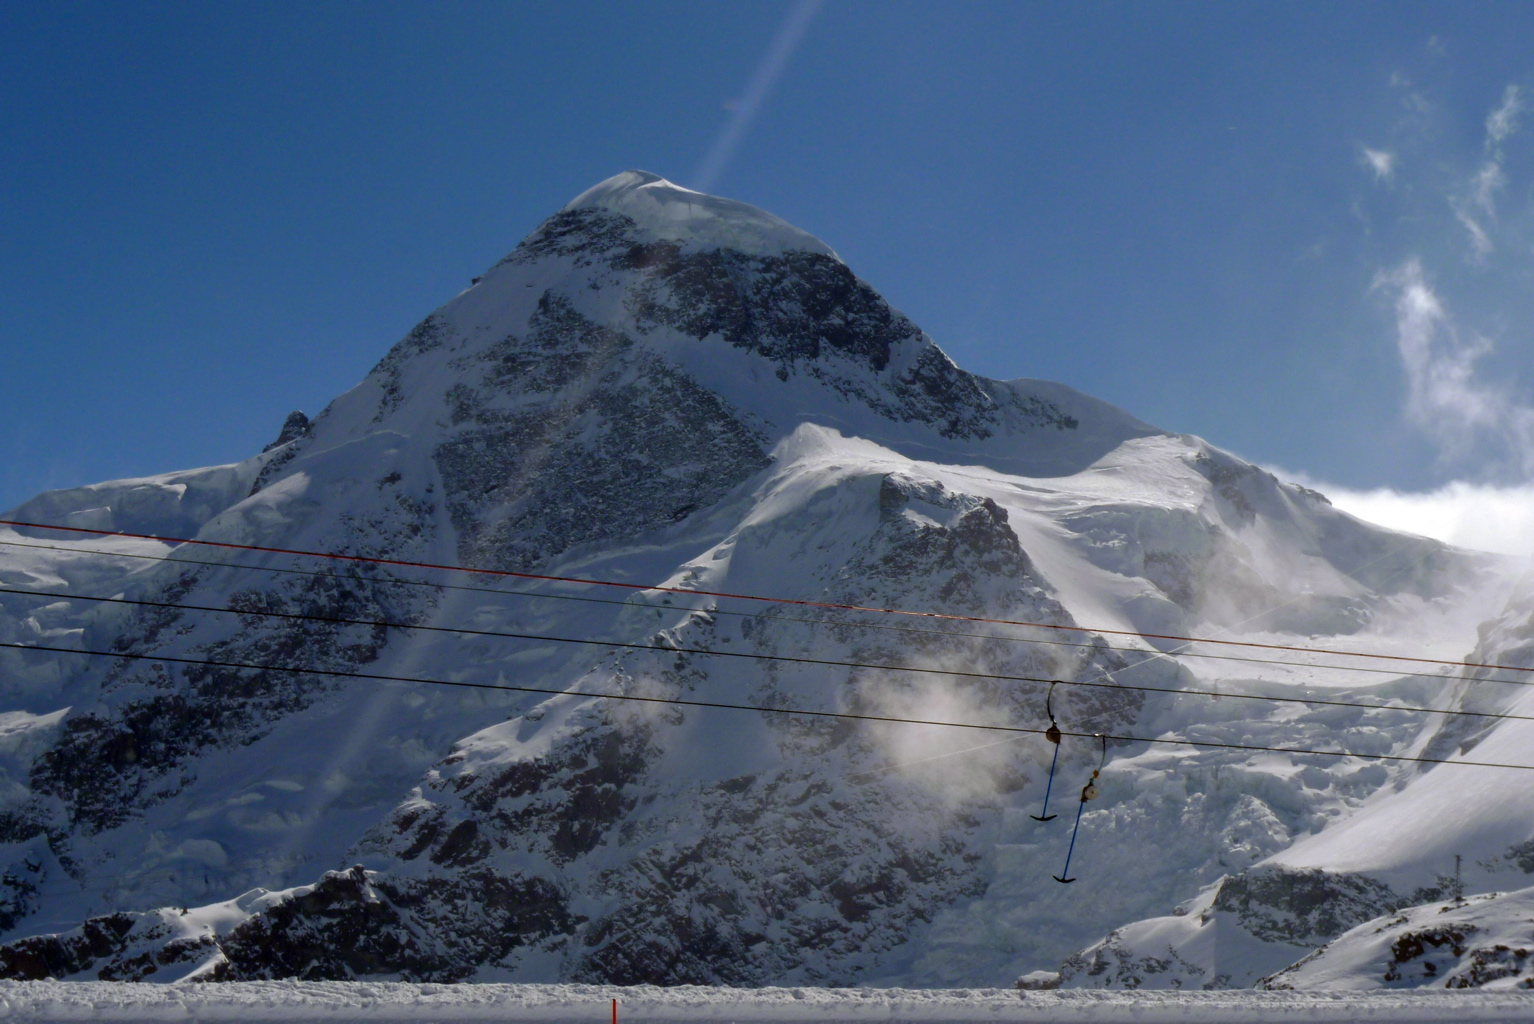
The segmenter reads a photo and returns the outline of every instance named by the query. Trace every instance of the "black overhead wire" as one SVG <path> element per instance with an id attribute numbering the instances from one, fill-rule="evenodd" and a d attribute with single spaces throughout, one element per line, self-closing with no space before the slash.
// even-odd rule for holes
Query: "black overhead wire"
<path id="1" fill-rule="evenodd" d="M 572 577 L 500 569 L 478 568 L 430 562 L 199 539 L 0 519 L 0 526 L 155 541 L 169 545 L 194 545 L 223 549 L 326 559 L 340 562 L 459 572 L 474 575 L 606 587 L 641 592 L 673 593 L 686 596 L 722 598 L 842 611 L 865 612 L 953 621 L 1040 628 L 1071 632 L 1104 634 L 1304 653 L 1321 653 L 1345 657 L 1534 673 L 1534 667 L 1512 666 L 1443 659 L 1215 638 L 1153 633 L 1123 629 L 1033 622 L 980 616 L 857 605 L 835 602 L 788 598 L 599 579 Z"/>
<path id="2" fill-rule="evenodd" d="M 808 618 L 772 613 L 772 620 L 818 626 L 851 628 L 960 639 L 976 639 L 1115 652 L 1142 656 L 1142 660 L 1117 671 L 1128 671 L 1156 661 L 1186 658 L 1277 666 L 1285 668 L 1385 675 L 1394 678 L 1418 678 L 1449 682 L 1496 683 L 1511 685 L 1534 685 L 1532 680 L 1489 678 L 1460 679 L 1435 672 L 1309 662 L 1236 655 L 1198 653 L 1182 648 L 1171 651 L 1078 641 L 883 624 L 828 617 Z M 763 613 L 711 608 L 691 608 L 685 605 L 658 605 L 619 599 L 437 582 L 300 569 L 272 567 L 162 555 L 118 552 L 1 540 L 0 545 L 54 551 L 252 571 L 467 592 L 606 605 L 661 613 L 672 611 L 752 619 Z M 1295 650 L 1318 654 L 1332 653 L 1323 648 Z M 65 601 L 72 595 L 66 592 L 50 592 Z M 1053 629 L 1061 628 L 1039 624 L 1036 628 Z"/>
<path id="3" fill-rule="evenodd" d="M 41 647 L 34 645 L 2 644 L 6 647 L 39 649 L 95 656 L 209 665 L 300 674 L 313 674 L 439 685 L 450 685 L 606 699 L 635 700 L 650 703 L 665 703 L 712 708 L 736 709 L 763 712 L 894 722 L 1010 732 L 1016 738 L 1044 733 L 1048 730 L 993 726 L 974 723 L 946 722 L 795 709 L 659 698 L 647 698 L 623 694 L 594 694 L 575 691 L 483 684 L 456 683 L 448 680 L 385 676 L 380 674 L 331 672 L 324 670 L 304 669 L 149 655 L 131 655 L 118 652 L 100 652 Z M 988 678 L 1006 681 L 1046 682 L 1040 678 L 991 676 L 982 673 L 952 672 L 903 666 L 884 666 L 824 659 L 810 659 L 687 648 L 634 644 L 521 634 L 509 634 L 492 631 L 423 626 L 400 623 L 287 613 L 266 612 L 132 600 L 124 598 L 101 598 L 48 591 L 30 591 L 17 588 L 5 588 L 0 590 L 25 596 L 85 600 L 236 614 L 248 614 L 342 624 L 381 626 L 387 628 L 418 629 L 467 635 L 493 636 L 515 639 L 545 640 L 567 643 L 582 643 L 649 650 L 658 653 L 689 653 L 756 658 L 762 660 L 781 660 L 815 664 Z M 438 583 L 322 572 L 311 570 L 287 569 L 161 556 L 96 551 L 0 541 L 1 544 L 23 547 L 43 547 L 51 550 L 99 554 L 105 556 L 188 563 L 220 568 L 234 568 L 277 573 L 324 577 L 487 593 L 616 605 L 644 610 L 702 611 L 710 615 L 732 615 L 751 618 L 752 613 L 735 612 L 718 609 L 693 609 L 682 606 L 659 606 L 609 599 Z M 1123 736 L 1107 736 L 1101 733 L 1063 732 L 1066 736 L 1152 743 L 1159 742 L 1189 746 L 1341 757 L 1350 756 L 1371 759 L 1434 764 L 1455 764 L 1528 770 L 1534 770 L 1534 766 L 1389 755 L 1366 754 L 1344 751 L 1325 751 L 1251 744 L 1230 744 L 1211 741 Z M 1166 657 L 1167 653 L 1129 648 L 1117 648 L 1107 645 L 1036 639 L 875 624 L 823 618 L 805 619 L 788 616 L 774 616 L 775 620 L 821 625 L 839 625 L 911 633 L 1036 643 L 1096 649 L 1104 649 Z M 44 886 L 34 887 L 31 896 L 68 896 L 107 892 L 129 888 L 119 882 L 148 883 L 154 878 L 183 891 L 196 884 L 195 875 L 206 872 L 191 868 L 170 868 L 138 875 L 115 874 L 105 878 L 116 880 L 106 885 L 84 885 L 55 889 Z M 1247 694 L 1202 694 L 1292 703 L 1319 703 L 1362 708 L 1448 714 L 1470 714 L 1478 717 L 1526 719 L 1530 716 L 1483 714 L 1346 702 L 1308 701 L 1295 698 L 1278 698 Z M 1386 673 L 1396 676 L 1428 675 L 1424 673 L 1403 673 L 1385 669 L 1366 669 L 1347 666 L 1323 666 L 1232 656 L 1182 654 L 1219 660 L 1268 663 L 1301 668 L 1335 668 L 1342 671 L 1368 671 Z M 853 774 L 847 777 L 855 783 L 904 766 L 896 764 Z M 1125 686 L 1121 684 L 1117 688 L 1146 690 L 1151 688 L 1157 692 L 1201 694 L 1194 691 Z M 939 757 L 954 756 L 972 751 L 966 749 Z M 1115 686 L 1111 683 L 1084 683 L 1080 685 Z M 98 874 L 93 874 L 90 879 L 97 882 L 105 880 Z M 1521 684 L 1514 680 L 1482 680 Z M 1049 682 L 1072 685 L 1069 681 L 1049 680 Z"/>
<path id="4" fill-rule="evenodd" d="M 248 608 L 243 609 L 165 601 L 73 594 L 70 599 L 98 603 L 280 619 L 296 621 L 420 631 L 458 635 L 595 646 L 619 649 L 720 657 L 972 679 L 997 682 L 1017 682 L 1084 687 L 1154 693 L 1264 701 L 1280 703 L 1432 714 L 1500 720 L 1534 720 L 1534 716 L 1363 702 L 1225 692 L 1139 685 L 1112 681 L 1111 676 L 1102 680 L 1065 680 L 1043 677 L 812 657 L 650 643 L 454 627 Z M 32 597 L 59 598 L 56 592 L 0 586 L 0 593 Z"/>
<path id="5" fill-rule="evenodd" d="M 1367 710 L 1390 710 L 1429 714 L 1440 714 L 1493 719 L 1528 719 L 1528 716 L 1379 704 L 1349 701 L 1340 701 L 1142 686 L 1111 681 L 1058 680 L 1033 677 L 935 669 L 779 655 L 772 655 L 710 649 L 597 640 L 588 638 L 556 637 L 537 634 L 524 634 L 428 626 L 405 623 L 265 611 L 235 609 L 134 600 L 125 598 L 104 598 L 65 594 L 54 591 L 32 591 L 15 589 L 10 591 L 21 595 L 98 601 L 236 614 L 252 614 L 265 616 L 401 629 L 418 629 L 467 635 L 481 635 L 533 641 L 585 644 L 617 648 L 668 651 L 709 656 L 732 657 L 888 671 L 895 671 L 1018 682 L 1049 683 L 1184 695 L 1257 700 L 1308 705 L 1349 707 Z M 473 590 L 487 593 L 613 604 L 661 612 L 666 609 L 659 606 L 606 599 L 478 587 L 320 572 L 310 570 L 282 569 L 225 562 L 218 562 L 131 553 L 105 552 L 74 548 L 58 548 L 51 545 L 37 545 L 0 541 L 18 547 L 40 547 L 61 551 L 87 551 L 109 557 L 122 557 L 181 562 L 221 568 L 237 568 L 261 571 L 331 577 L 352 580 L 372 580 L 376 582 L 423 586 L 447 589 Z M 948 630 L 924 630 L 831 619 L 797 619 L 778 615 L 778 621 L 793 621 L 819 625 L 836 625 L 895 630 L 944 636 L 958 636 L 1114 650 L 1158 657 L 1168 657 L 1167 653 L 1129 648 L 1115 648 L 1097 644 L 1077 644 L 1064 641 L 1050 641 L 1031 638 L 962 633 Z M 750 595 L 714 595 L 704 592 L 674 588 L 654 588 L 623 584 L 630 589 L 675 592 L 685 596 L 716 596 L 739 597 L 782 603 L 830 607 L 845 607 L 849 610 L 872 611 L 889 611 L 884 609 L 831 605 L 824 602 L 791 601 L 786 599 L 756 598 Z M 449 569 L 472 573 L 477 571 L 451 566 L 435 566 L 422 563 L 403 563 L 395 560 L 276 549 L 284 553 L 334 558 L 350 561 Z M 1404 673 L 1383 669 L 1354 668 L 1349 666 L 1308 665 L 1301 663 L 1271 661 L 1292 668 L 1326 669 L 1331 668 L 1341 671 L 1366 671 L 1387 673 L 1397 677 L 1424 673 Z M 701 612 L 711 615 L 719 614 L 748 615 L 740 612 L 729 612 L 718 609 L 692 609 L 667 605 L 677 611 Z M 1226 660 L 1268 661 L 1264 659 L 1243 659 L 1226 656 L 1201 655 L 1182 653 L 1183 657 L 1209 657 Z M 1353 652 L 1340 652 L 1294 647 L 1289 649 L 1310 653 L 1337 653 L 1374 657 Z M 208 543 L 212 546 L 259 550 L 269 550 L 252 546 L 192 541 L 190 543 Z M 556 579 L 560 582 L 583 583 L 603 583 L 598 581 L 532 576 L 537 579 Z M 1430 663 L 1436 659 L 1408 658 L 1389 655 L 1378 655 L 1383 658 Z M 112 535 L 109 531 L 82 530 L 74 528 L 62 528 L 70 532 L 83 532 Z M 488 575 L 530 576 L 526 574 L 497 571 Z M 1045 624 L 1015 623 L 1043 628 L 1067 628 Z M 1345 752 L 1324 752 L 1337 756 L 1396 756 L 1384 755 L 1349 755 Z M 1527 685 L 1523 680 L 1474 680 L 1502 682 Z M 1229 746 L 1244 749 L 1242 745 L 1216 744 L 1212 742 L 1194 745 Z M 975 617 L 934 615 L 938 618 L 970 619 Z M 535 690 L 531 692 L 567 693 L 573 691 Z M 306 670 L 278 667 L 280 671 L 302 672 Z M 1246 646 L 1279 647 L 1283 645 L 1250 644 Z M 57 649 L 62 653 L 79 653 L 68 649 Z M 94 652 L 106 656 L 115 656 L 113 652 Z M 33 645 L 7 644 L 6 646 L 37 647 Z M 805 710 L 804 714 L 827 714 Z M 1010 620 L 993 620 L 977 619 L 1005 623 Z M 1196 741 L 1166 741 L 1171 742 L 1192 743 Z M 1230 641 L 1214 641 L 1222 643 L 1234 643 Z M 1104 673 L 1109 680 L 1112 673 Z M 163 541 L 167 538 L 149 538 Z M 1093 732 L 1080 735 L 1098 735 Z M 1261 748 L 1278 750 L 1287 748 Z M 1445 761 L 1441 763 L 1467 763 Z"/>
<path id="6" fill-rule="evenodd" d="M 0 648 L 5 648 L 118 659 L 365 680 L 610 700 L 711 709 L 733 710 L 845 720 L 933 726 L 1022 735 L 1044 735 L 1048 730 L 1028 727 L 856 713 L 690 699 L 460 681 L 431 678 L 172 656 L 0 642 Z M 1336 757 L 1356 757 L 1360 759 L 1525 770 L 1534 771 L 1534 765 L 1328 750 L 1096 732 L 1061 731 L 1061 735 L 1126 743 L 1158 743 L 1195 747 Z M 624 644 L 658 653 L 683 653 L 685 649 Z M 742 655 L 773 660 L 787 660 L 764 655 Z"/>
<path id="7" fill-rule="evenodd" d="M 1229 655 L 1199 654 L 1186 650 L 1194 642 L 1284 650 L 1302 654 L 1322 654 L 1422 663 L 1431 663 L 1460 668 L 1512 669 L 1513 671 L 1531 671 L 1517 666 L 1479 665 L 1441 660 L 1216 639 L 1144 634 L 1124 630 L 1090 630 L 1044 623 L 1013 622 L 986 618 L 900 611 L 897 610 L 758 597 L 754 595 L 711 593 L 681 588 L 645 587 L 599 580 L 566 579 L 513 572 L 482 573 L 456 566 L 429 565 L 320 552 L 262 548 L 248 545 L 211 544 L 218 547 L 325 557 L 352 561 L 441 569 L 482 575 L 499 575 L 578 584 L 624 586 L 632 590 L 670 592 L 688 597 L 714 597 L 779 603 L 841 610 L 926 616 L 957 621 L 979 621 L 1053 630 L 1072 629 L 1184 641 L 1181 647 L 1168 650 L 1119 647 L 1097 641 L 1095 644 L 1032 637 L 1003 636 L 950 630 L 931 630 L 830 618 L 808 619 L 774 614 L 774 620 L 814 625 L 852 627 L 924 635 L 1030 643 L 1143 655 L 1145 659 L 1126 668 L 1142 667 L 1157 658 L 1173 660 L 1184 656 L 1219 661 L 1272 665 L 1293 669 L 1351 671 L 1401 677 L 1445 678 L 1442 673 L 1404 672 L 1386 668 L 1319 664 Z M 198 611 L 254 615 L 334 623 L 590 645 L 665 652 L 752 658 L 763 660 L 1023 682 L 1080 685 L 1219 698 L 1229 696 L 1237 699 L 1271 700 L 1274 702 L 1416 712 L 1498 719 L 1534 720 L 1531 716 L 1432 709 L 1328 700 L 1276 697 L 1258 695 L 1137 686 L 1114 682 L 1047 680 L 1034 677 L 992 675 L 983 673 L 868 664 L 855 662 L 487 631 L 276 612 L 154 602 L 126 598 L 102 598 L 38 590 L 0 589 L 0 591 L 35 597 L 52 597 Z M 1025 735 L 1047 735 L 1050 730 L 640 696 L 630 694 L 606 694 L 329 670 L 294 668 L 120 652 L 85 651 L 5 642 L 0 647 L 46 650 L 94 657 L 170 662 L 241 669 L 446 686 L 502 690 L 599 699 L 626 700 L 718 709 L 751 710 L 760 713 L 792 714 L 864 721 L 894 722 L 1012 733 L 1014 740 Z M 437 583 L 425 581 L 240 564 L 143 553 L 117 552 L 0 540 L 1 545 L 76 553 L 89 553 L 107 557 L 172 562 L 212 567 L 588 603 L 606 604 L 662 613 L 671 611 L 754 618 L 754 613 L 708 608 L 706 609 L 532 591 Z M 1054 737 L 1098 738 L 1103 743 L 1103 756 L 1106 759 L 1108 739 L 1120 742 L 1164 743 L 1218 749 L 1300 754 L 1309 756 L 1357 757 L 1365 759 L 1425 764 L 1457 764 L 1534 771 L 1534 766 L 1184 739 L 1139 737 L 1103 733 L 1063 732 L 1051 721 Z M 179 867 L 148 872 L 141 875 L 114 874 L 106 877 L 114 880 L 130 879 L 139 884 L 158 878 L 185 892 L 199 871 Z M 83 895 L 127 888 L 117 882 L 108 885 L 80 885 L 63 889 L 31 888 L 30 896 Z M 856 781 L 902 767 L 899 763 L 851 775 L 848 780 Z M 1523 680 L 1481 678 L 1472 681 L 1532 685 Z M 179 538 L 150 537 L 161 542 L 209 543 Z M 68 531 L 111 536 L 113 532 L 62 528 Z M 969 753 L 973 748 L 938 756 L 940 757 Z M 43 524 L 5 523 L 18 526 L 43 526 Z M 1114 673 L 1104 672 L 1102 677 L 1112 680 Z M 102 875 L 93 875 L 91 881 L 102 881 Z"/>

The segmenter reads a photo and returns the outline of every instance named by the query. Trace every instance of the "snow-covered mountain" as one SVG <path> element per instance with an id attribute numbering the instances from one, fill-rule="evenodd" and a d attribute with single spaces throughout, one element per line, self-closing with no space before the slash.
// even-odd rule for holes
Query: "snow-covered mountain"
<path id="1" fill-rule="evenodd" d="M 630 171 L 585 192 L 395 346 L 364 381 L 311 420 L 290 416 L 274 446 L 240 464 L 42 494 L 3 519 L 709 591 L 982 616 L 1040 624 L 1016 627 L 827 611 L 657 590 L 626 591 L 12 527 L 0 533 L 0 642 L 146 656 L 135 660 L 0 647 L 0 973 L 15 977 L 331 977 L 688 983 L 998 984 L 1069 957 L 1067 983 L 1146 983 L 1138 963 L 1176 946 L 1188 984 L 1252 984 L 1357 923 L 1433 891 L 1448 846 L 1491 863 L 1534 833 L 1497 770 L 1401 767 L 1372 760 L 1140 743 L 1115 745 L 1079 834 L 1072 885 L 1058 885 L 1079 789 L 1101 756 L 1092 740 L 1064 740 L 1051 822 L 1037 822 L 1052 748 L 1040 736 L 602 700 L 598 692 L 1042 728 L 1044 684 L 678 652 L 679 648 L 1220 693 L 1217 698 L 1104 686 L 1057 686 L 1052 707 L 1065 730 L 1380 753 L 1474 749 L 1519 761 L 1510 722 L 1469 734 L 1421 712 L 1282 703 L 1275 696 L 1502 709 L 1528 691 L 1477 686 L 1452 674 L 1339 671 L 1336 655 L 1228 661 L 1254 653 L 1137 635 L 1200 635 L 1457 659 L 1473 648 L 1525 663 L 1506 561 L 1375 528 L 1194 437 L 1169 434 L 1058 383 L 986 380 L 964 371 L 816 239 L 761 211 Z M 1182 926 L 1224 900 L 1235 923 L 1204 961 L 1154 916 L 1183 903 Z M 572 691 L 550 696 L 293 673 L 292 667 Z M 1347 913 L 1296 917 L 1297 879 L 1350 895 Z M 1466 810 L 1426 846 L 1411 811 L 1441 798 Z M 641 643 L 644 650 L 485 634 Z M 1249 921 L 1288 916 L 1278 944 Z M 266 666 L 252 669 L 186 664 L 171 657 Z"/>

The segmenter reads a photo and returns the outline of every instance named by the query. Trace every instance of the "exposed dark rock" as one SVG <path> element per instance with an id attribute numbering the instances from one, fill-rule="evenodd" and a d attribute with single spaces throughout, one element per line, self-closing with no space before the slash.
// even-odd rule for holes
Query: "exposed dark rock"
<path id="1" fill-rule="evenodd" d="M 1205 990 L 1228 987 L 1229 977 L 1217 974 L 1212 975 L 1205 968 L 1186 959 L 1175 948 L 1168 946 L 1164 955 L 1134 953 L 1118 945 L 1119 932 L 1113 932 L 1103 942 L 1067 958 L 1062 965 L 1060 975 L 1062 981 L 1069 982 L 1083 977 L 1093 979 L 1094 986 L 1133 990 L 1145 987 L 1197 988 Z M 1170 976 L 1169 981 L 1160 976 Z"/>
<path id="2" fill-rule="evenodd" d="M 1445 988 L 1473 988 L 1510 978 L 1521 978 L 1516 987 L 1534 990 L 1534 948 L 1497 943 L 1491 946 L 1469 950 L 1468 963 L 1463 963 L 1455 977 L 1445 981 Z"/>
<path id="3" fill-rule="evenodd" d="M 1512 845 L 1504 855 L 1504 859 L 1510 861 L 1526 874 L 1534 874 L 1534 838 L 1524 843 Z"/>
<path id="4" fill-rule="evenodd" d="M 628 249 L 635 244 L 637 226 L 629 217 L 595 209 L 563 210 L 547 220 L 496 265 L 527 264 L 550 258 L 574 258 L 577 267 L 590 266 L 595 258 L 617 250 Z"/>
<path id="5" fill-rule="evenodd" d="M 341 980 L 384 974 L 415 981 L 460 981 L 472 973 L 476 964 L 500 962 L 521 948 L 567 935 L 574 925 L 562 895 L 539 881 L 523 882 L 485 873 L 471 873 L 456 879 L 401 880 L 381 878 L 358 869 L 328 873 L 317 883 L 277 900 L 225 933 L 175 938 L 163 912 L 139 914 L 120 913 L 91 919 L 74 931 L 19 940 L 0 947 L 0 977 L 12 980 L 76 977 L 115 981 L 143 981 L 167 967 L 203 967 L 196 980 L 219 981 L 276 979 Z"/>
<path id="6" fill-rule="evenodd" d="M 454 421 L 475 423 L 444 443 L 435 452 L 464 563 L 490 568 L 525 569 L 578 545 L 620 539 L 673 524 L 684 509 L 708 506 L 769 463 L 760 434 L 743 423 L 732 408 L 675 367 L 653 356 L 629 360 L 630 340 L 579 315 L 565 299 L 545 293 L 525 341 L 509 338 L 487 351 L 478 387 L 454 391 Z M 541 400 L 504 410 L 496 398 L 514 383 Z"/>
<path id="7" fill-rule="evenodd" d="M 1311 869 L 1304 870 L 1270 867 L 1229 876 L 1222 882 L 1212 910 L 1233 913 L 1247 932 L 1260 939 L 1308 947 L 1318 946 L 1358 924 L 1419 901 L 1400 896 L 1388 886 L 1368 876 Z"/>
<path id="8" fill-rule="evenodd" d="M 308 434 L 310 427 L 310 422 L 307 416 L 301 411 L 295 410 L 288 415 L 276 439 L 262 449 L 263 453 L 286 444 Z"/>
<path id="9" fill-rule="evenodd" d="M 1473 926 L 1463 925 L 1423 929 L 1407 933 L 1399 937 L 1392 945 L 1392 959 L 1382 979 L 1388 982 L 1402 981 L 1415 974 L 1414 980 L 1420 982 L 1433 980 L 1441 971 L 1431 952 L 1444 947 L 1456 960 L 1466 953 L 1466 940 L 1477 931 Z"/>
<path id="10" fill-rule="evenodd" d="M 439 316 L 434 313 L 418 324 L 386 354 L 368 376 L 378 381 L 383 394 L 374 418 L 376 423 L 405 400 L 404 375 L 406 366 L 417 356 L 441 347 L 449 338 L 449 329 Z"/>

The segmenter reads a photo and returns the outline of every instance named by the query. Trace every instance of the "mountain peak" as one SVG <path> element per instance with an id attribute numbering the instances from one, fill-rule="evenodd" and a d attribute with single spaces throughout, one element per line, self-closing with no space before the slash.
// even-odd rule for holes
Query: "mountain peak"
<path id="1" fill-rule="evenodd" d="M 771 255 L 789 251 L 806 251 L 834 257 L 834 251 L 822 241 L 769 213 L 748 204 L 687 189 L 648 171 L 630 170 L 611 177 L 580 194 L 560 211 L 598 210 L 627 217 L 645 233 L 681 244 L 684 248 L 700 250 L 725 248 L 753 255 Z"/>

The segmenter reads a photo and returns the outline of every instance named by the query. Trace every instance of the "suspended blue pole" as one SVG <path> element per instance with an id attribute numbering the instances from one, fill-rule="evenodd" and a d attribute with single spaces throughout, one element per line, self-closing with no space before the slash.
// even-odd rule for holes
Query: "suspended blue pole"
<path id="1" fill-rule="evenodd" d="M 1058 760 L 1060 746 L 1056 743 L 1051 764 L 1044 802 L 1042 815 L 1031 815 L 1036 821 L 1045 821 L 1052 820 L 1056 815 L 1048 814 L 1047 810 L 1052 789 L 1052 784 Z"/>
<path id="2" fill-rule="evenodd" d="M 1047 740 L 1054 745 L 1055 749 L 1051 764 L 1044 802 L 1041 815 L 1031 815 L 1035 820 L 1042 821 L 1052 820 L 1055 816 L 1048 813 L 1048 806 L 1058 759 L 1062 735 L 1052 711 L 1052 696 L 1055 683 L 1052 682 L 1046 697 L 1046 712 L 1051 722 L 1045 734 Z"/>
<path id="3" fill-rule="evenodd" d="M 1069 864 L 1072 856 L 1082 814 L 1086 800 L 1082 799 L 1078 805 L 1078 810 L 1065 864 L 1062 875 L 1068 875 Z M 1055 880 L 1064 883 L 1075 882 L 1074 878 L 1058 876 L 1053 876 Z"/>
<path id="4" fill-rule="evenodd" d="M 1086 802 L 1099 796 L 1096 783 L 1107 760 L 1107 736 L 1098 733 L 1102 746 L 1102 757 L 1099 768 L 1093 771 L 1091 778 L 1082 789 L 1075 822 L 1064 868 L 1061 876 L 1053 876 L 1057 882 L 1069 883 L 1075 880 L 1068 875 L 1070 862 L 1072 857 L 1083 811 Z"/>

